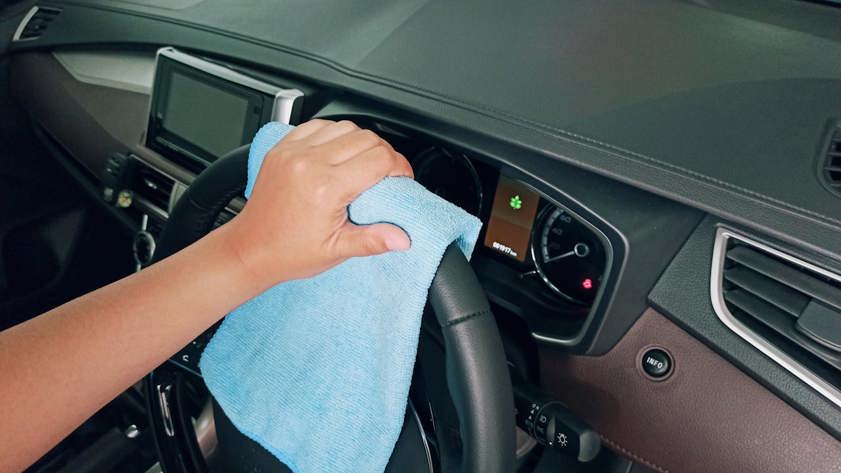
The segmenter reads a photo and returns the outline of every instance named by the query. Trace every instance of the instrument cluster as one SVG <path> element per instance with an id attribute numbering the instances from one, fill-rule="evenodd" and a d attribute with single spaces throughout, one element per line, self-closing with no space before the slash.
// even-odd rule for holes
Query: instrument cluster
<path id="1" fill-rule="evenodd" d="M 598 231 L 585 220 L 559 203 L 552 200 L 521 180 L 508 176 L 489 163 L 444 147 L 432 146 L 421 151 L 411 158 L 417 181 L 433 192 L 481 219 L 483 223 L 483 230 L 477 248 L 478 257 L 491 259 L 518 272 L 522 281 L 539 281 L 529 286 L 539 288 L 548 304 L 557 302 L 556 306 L 569 312 L 580 312 L 593 304 L 603 283 L 607 260 L 605 245 Z"/>

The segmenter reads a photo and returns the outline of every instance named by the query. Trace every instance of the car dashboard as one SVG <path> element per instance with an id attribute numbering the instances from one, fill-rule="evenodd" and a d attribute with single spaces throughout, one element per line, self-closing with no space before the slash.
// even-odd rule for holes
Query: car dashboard
<path id="1" fill-rule="evenodd" d="M 734 399 L 734 408 L 717 401 L 734 393 L 752 394 L 807 441 L 841 455 L 841 348 L 816 311 L 841 311 L 841 198 L 841 133 L 838 128 L 841 78 L 829 59 L 815 59 L 825 45 L 841 39 L 831 28 L 807 34 L 799 21 L 769 8 L 761 19 L 739 6 L 705 6 L 671 0 L 633 7 L 623 21 L 614 9 L 576 6 L 567 18 L 545 4 L 546 24 L 533 24 L 529 38 L 510 35 L 507 46 L 492 39 L 518 25 L 504 25 L 503 6 L 488 8 L 475 38 L 458 34 L 457 21 L 469 18 L 473 9 L 461 6 L 445 15 L 441 2 L 411 2 L 371 15 L 388 27 L 361 38 L 353 28 L 365 28 L 366 18 L 329 31 L 330 40 L 294 27 L 301 18 L 332 25 L 347 12 L 341 7 L 325 17 L 306 7 L 273 30 L 259 22 L 259 13 L 236 9 L 239 17 L 213 18 L 208 1 L 167 7 L 92 1 L 39 2 L 41 10 L 24 9 L 3 24 L 15 29 L 10 84 L 58 158 L 129 232 L 145 231 L 153 240 L 134 245 L 141 266 L 149 262 L 155 241 L 178 199 L 200 171 L 231 148 L 245 144 L 264 121 L 349 120 L 378 133 L 411 161 L 417 182 L 482 220 L 482 230 L 471 262 L 491 302 L 513 368 L 554 395 L 596 428 L 609 448 L 655 471 L 711 471 L 711 467 L 681 425 L 691 421 L 711 447 L 726 453 L 716 467 L 739 464 L 752 471 L 774 465 L 818 472 L 833 456 L 803 462 L 767 445 L 747 459 L 732 445 L 754 438 L 775 442 L 782 434 L 773 422 L 763 421 L 762 407 Z M 248 106 L 221 122 L 237 132 L 217 146 L 185 138 L 191 131 L 165 121 L 198 113 L 158 99 L 171 84 L 160 77 L 162 50 L 207 83 L 219 80 Z M 643 357 L 656 348 L 674 364 L 662 379 L 644 369 Z M 207 334 L 170 360 L 193 374 Z M 715 50 L 719 63 L 705 68 L 680 57 L 680 51 L 696 59 L 705 40 Z M 638 61 L 630 65 L 610 30 L 628 33 Z M 657 41 L 680 25 L 692 30 L 669 49 Z M 27 38 L 27 23 L 48 14 L 49 30 Z M 216 221 L 220 226 L 242 209 L 245 200 L 236 197 Z M 608 39 L 616 43 L 597 62 L 588 47 Z M 766 28 L 789 40 L 776 43 L 757 41 Z M 566 44 L 559 24 L 578 34 L 576 45 Z M 746 59 L 721 44 L 728 42 L 751 52 Z M 692 404 L 706 408 L 708 419 L 698 420 Z M 493 47 L 501 52 L 493 59 L 479 53 Z M 804 7 L 805 18 L 822 5 Z M 248 33 L 237 26 L 251 20 Z M 97 18 L 110 29 L 94 28 Z"/>

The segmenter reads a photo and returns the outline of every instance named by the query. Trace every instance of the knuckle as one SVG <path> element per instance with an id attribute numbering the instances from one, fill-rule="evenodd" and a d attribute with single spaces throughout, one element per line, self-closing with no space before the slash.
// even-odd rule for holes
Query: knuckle
<path id="1" fill-rule="evenodd" d="M 321 119 L 312 119 L 300 125 L 295 129 L 303 131 L 313 128 L 319 128 L 332 123 L 332 121 Z"/>
<path id="2" fill-rule="evenodd" d="M 392 152 L 382 143 L 377 145 L 373 148 L 372 155 L 372 159 L 377 161 L 380 164 L 386 164 L 390 163 L 393 158 Z"/>
<path id="3" fill-rule="evenodd" d="M 357 125 L 354 123 L 348 120 L 342 120 L 335 123 L 334 126 L 338 127 L 341 131 L 345 131 L 349 132 L 358 129 Z"/>
<path id="4" fill-rule="evenodd" d="M 321 185 L 317 185 L 312 187 L 312 195 L 313 201 L 317 202 L 321 202 L 325 200 L 330 194 L 330 190 L 327 186 Z"/>
<path id="5" fill-rule="evenodd" d="M 383 145 L 379 147 L 377 153 L 379 164 L 383 169 L 389 170 L 395 166 L 396 162 L 396 157 L 392 151 Z"/>
<path id="6" fill-rule="evenodd" d="M 294 175 L 299 177 L 305 175 L 308 171 L 310 166 L 308 160 L 304 159 L 299 156 L 290 156 L 287 160 L 290 174 Z"/>
<path id="7" fill-rule="evenodd" d="M 283 146 L 277 145 L 268 152 L 266 157 L 266 161 L 288 161 L 290 157 L 290 151 Z"/>
<path id="8" fill-rule="evenodd" d="M 326 175 L 323 175 L 313 180 L 311 188 L 312 195 L 315 201 L 322 202 L 326 199 L 336 195 L 337 191 L 336 187 L 332 179 Z"/>
<path id="9" fill-rule="evenodd" d="M 367 235 L 364 241 L 364 248 L 368 254 L 373 254 L 383 252 L 385 246 L 382 240 L 377 238 L 372 235 Z"/>
<path id="10" fill-rule="evenodd" d="M 377 134 L 370 130 L 360 130 L 358 133 L 358 139 L 366 145 L 375 146 L 381 143 L 382 140 Z"/>
<path id="11" fill-rule="evenodd" d="M 307 125 L 311 125 L 309 124 L 316 125 L 320 124 L 322 125 L 335 123 L 331 120 L 324 119 L 318 118 L 317 118 L 309 120 L 306 124 Z"/>

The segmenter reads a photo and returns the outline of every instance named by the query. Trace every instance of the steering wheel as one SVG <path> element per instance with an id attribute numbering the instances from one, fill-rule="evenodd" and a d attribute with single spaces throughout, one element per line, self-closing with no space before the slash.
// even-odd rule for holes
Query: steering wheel
<path id="1" fill-rule="evenodd" d="M 472 268 L 458 249 L 452 246 L 445 253 L 429 291 L 429 302 L 443 338 L 447 389 L 457 416 L 461 442 L 458 455 L 442 455 L 437 465 L 432 466 L 418 416 L 410 402 L 403 429 L 386 472 L 439 471 L 457 473 L 510 473 L 514 472 L 515 446 L 514 408 L 511 383 L 501 338 L 486 297 Z M 156 261 L 171 255 L 202 237 L 211 230 L 219 214 L 234 197 L 243 195 L 249 146 L 243 146 L 216 161 L 197 177 L 175 206 L 157 245 Z M 185 399 L 184 377 L 193 376 L 165 364 L 148 375 L 145 381 L 150 427 L 153 432 L 162 467 L 166 473 L 194 473 L 212 471 L 201 454 L 207 439 L 196 438 L 195 422 Z M 213 401 L 213 420 L 218 446 L 214 455 L 227 472 L 289 472 L 286 467 L 259 445 L 239 432 Z M 189 389 L 202 389 L 191 382 Z"/>

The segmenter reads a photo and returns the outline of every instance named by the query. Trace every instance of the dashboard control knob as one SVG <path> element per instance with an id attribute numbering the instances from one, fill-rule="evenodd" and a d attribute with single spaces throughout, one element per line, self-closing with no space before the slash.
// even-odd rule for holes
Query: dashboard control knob
<path id="1" fill-rule="evenodd" d="M 119 153 L 113 153 L 107 161 L 101 177 L 102 187 L 102 197 L 107 203 L 119 205 L 117 189 L 124 189 L 128 184 L 133 166 L 132 160 L 126 155 Z"/>
<path id="2" fill-rule="evenodd" d="M 116 203 L 117 207 L 122 208 L 126 208 L 130 207 L 133 202 L 133 193 L 129 190 L 123 190 L 118 193 Z"/>

